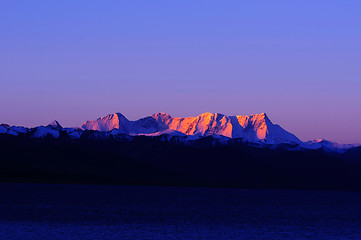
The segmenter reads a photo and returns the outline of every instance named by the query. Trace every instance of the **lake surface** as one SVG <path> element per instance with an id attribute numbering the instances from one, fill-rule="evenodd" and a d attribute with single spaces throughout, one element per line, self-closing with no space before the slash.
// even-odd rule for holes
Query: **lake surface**
<path id="1" fill-rule="evenodd" d="M 361 239 L 361 192 L 267 190 L 193 188 L 147 187 L 72 185 L 27 184 L 0 184 L 0 239 L 271 239 Z"/>

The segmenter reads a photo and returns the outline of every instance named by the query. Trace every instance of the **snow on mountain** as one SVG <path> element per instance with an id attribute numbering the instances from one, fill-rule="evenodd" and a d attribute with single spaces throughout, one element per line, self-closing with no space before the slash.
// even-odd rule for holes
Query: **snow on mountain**
<path id="1" fill-rule="evenodd" d="M 323 139 L 316 139 L 316 140 L 305 142 L 300 143 L 300 148 L 307 149 L 311 149 L 313 150 L 318 149 L 322 149 L 329 152 L 333 152 L 335 151 L 341 153 L 345 152 L 346 150 L 351 148 L 361 146 L 358 144 L 340 144 Z"/>
<path id="2" fill-rule="evenodd" d="M 0 127 L 0 133 L 2 133 L 3 134 L 8 132 L 8 130 L 9 126 L 4 124 L 1 124 Z"/>
<path id="3" fill-rule="evenodd" d="M 30 130 L 29 129 L 24 127 L 18 126 L 10 126 L 6 124 L 1 124 L 0 127 L 0 133 L 6 133 L 11 135 L 18 136 L 20 134 L 26 133 Z"/>
<path id="4" fill-rule="evenodd" d="M 26 133 L 30 130 L 29 129 L 21 126 L 13 126 L 9 128 L 11 129 L 11 130 L 16 132 L 19 133 Z"/>
<path id="5" fill-rule="evenodd" d="M 190 136 L 209 136 L 218 135 L 233 138 L 244 138 L 251 142 L 255 142 L 259 141 L 267 143 L 299 143 L 300 141 L 296 136 L 286 131 L 278 125 L 273 124 L 265 113 L 259 114 L 255 114 L 248 116 L 228 116 L 217 113 L 204 113 L 196 117 L 178 118 L 174 118 L 165 113 L 159 113 L 134 121 L 129 120 L 119 113 L 114 113 L 96 120 L 88 121 L 83 124 L 82 128 L 87 130 L 110 131 L 114 129 L 118 129 L 122 133 L 133 135 L 160 135 L 167 130 L 172 130 Z"/>
<path id="6" fill-rule="evenodd" d="M 85 122 L 82 126 L 82 128 L 88 130 L 107 131 L 111 131 L 114 129 L 118 129 L 117 133 L 123 133 L 132 135 L 143 134 L 148 134 L 157 132 L 162 130 L 166 130 L 168 128 L 160 128 L 159 125 L 153 117 L 148 117 L 140 119 L 136 121 L 130 121 L 124 116 L 120 113 L 114 113 L 97 119 L 97 120 Z"/>
<path id="7" fill-rule="evenodd" d="M 82 132 L 76 131 L 69 133 L 70 138 L 75 139 L 77 139 L 81 137 Z"/>
<path id="8" fill-rule="evenodd" d="M 58 129 L 62 129 L 63 128 L 58 121 L 55 120 L 48 125 L 46 126 L 48 127 L 52 127 Z"/>
<path id="9" fill-rule="evenodd" d="M 262 141 L 269 143 L 296 142 L 301 142 L 298 138 L 292 134 L 286 131 L 279 126 L 272 123 L 265 113 L 259 114 L 255 114 L 248 116 L 244 116 L 240 115 L 236 116 L 228 116 L 217 113 L 204 113 L 196 117 L 180 118 L 172 118 L 167 114 L 156 114 L 152 116 L 169 128 L 183 133 L 187 135 L 199 135 L 203 136 L 216 135 L 225 136 L 231 138 L 244 138 L 252 142 Z"/>
<path id="10" fill-rule="evenodd" d="M 123 133 L 128 133 L 129 124 L 129 120 L 125 118 L 122 114 L 118 113 L 114 113 L 109 115 L 105 117 L 98 118 L 97 120 L 85 122 L 82 126 L 83 129 L 89 130 L 106 131 L 110 131 L 114 129 L 118 129 Z"/>
<path id="11" fill-rule="evenodd" d="M 239 139 L 243 142 L 255 146 L 262 147 L 271 144 L 289 143 L 288 148 L 293 151 L 304 150 L 314 150 L 321 149 L 325 151 L 343 153 L 348 149 L 360 146 L 360 144 L 340 144 L 322 139 L 318 139 L 313 141 L 302 142 L 294 135 L 288 132 L 278 125 L 272 123 L 265 113 L 260 114 L 229 116 L 217 113 L 203 113 L 196 117 L 189 117 L 185 118 L 173 117 L 165 113 L 158 113 L 135 121 L 131 121 L 118 112 L 95 120 L 85 122 L 81 128 L 63 128 L 58 121 L 54 121 L 46 126 L 41 126 L 29 129 L 29 128 L 18 126 L 10 126 L 6 124 L 0 124 L 0 134 L 7 134 L 17 136 L 23 134 L 36 138 L 41 138 L 51 136 L 58 139 L 62 133 L 73 139 L 79 139 L 86 130 L 94 130 L 95 132 L 86 133 L 91 138 L 104 138 L 113 137 L 119 140 L 130 140 L 135 136 L 141 135 L 154 137 L 163 135 L 170 140 L 176 138 L 183 142 L 193 141 L 204 137 L 211 136 L 218 142 L 225 144 L 232 138 Z"/>
<path id="12" fill-rule="evenodd" d="M 60 134 L 59 130 L 51 128 L 51 127 L 40 126 L 35 128 L 35 133 L 34 131 L 33 137 L 38 138 L 46 137 L 50 135 L 55 138 L 59 138 Z"/>
<path id="13" fill-rule="evenodd" d="M 76 139 L 80 138 L 81 134 L 82 136 L 83 130 L 79 128 L 62 128 L 61 130 L 66 132 L 71 139 Z"/>
<path id="14" fill-rule="evenodd" d="M 170 136 L 174 136 L 183 137 L 187 136 L 187 135 L 181 132 L 175 130 L 169 129 L 161 131 L 159 131 L 154 133 L 142 134 L 137 134 L 137 135 L 154 136 L 158 136 L 165 135 L 165 134 Z"/>

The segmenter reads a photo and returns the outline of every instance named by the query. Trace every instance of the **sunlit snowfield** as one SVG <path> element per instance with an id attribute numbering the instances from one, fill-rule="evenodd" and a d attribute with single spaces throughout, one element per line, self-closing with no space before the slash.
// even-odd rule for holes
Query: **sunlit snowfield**
<path id="1" fill-rule="evenodd" d="M 313 238 L 322 239 L 361 239 L 361 193 L 353 192 L 264 190 L 150 187 L 101 186 L 79 185 L 4 184 L 0 184 L 0 235 L 2 239 L 163 239 L 254 239 L 265 238 L 282 239 L 286 238 L 299 239 Z"/>

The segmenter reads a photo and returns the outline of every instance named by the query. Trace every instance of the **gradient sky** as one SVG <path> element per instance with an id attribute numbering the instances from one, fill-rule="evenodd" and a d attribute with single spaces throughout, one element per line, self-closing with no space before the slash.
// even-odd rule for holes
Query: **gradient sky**
<path id="1" fill-rule="evenodd" d="M 0 123 L 30 126 L 47 124 L 56 118 L 64 126 L 80 126 L 83 122 L 114 112 L 121 112 L 129 119 L 133 120 L 158 112 L 166 112 L 174 116 L 195 116 L 204 112 L 217 112 L 229 115 L 238 115 L 266 112 L 273 122 L 277 123 L 303 140 L 323 138 L 342 143 L 361 143 L 361 1 L 310 0 L 306 1 L 193 1 L 34 1 L 0 0 Z"/>

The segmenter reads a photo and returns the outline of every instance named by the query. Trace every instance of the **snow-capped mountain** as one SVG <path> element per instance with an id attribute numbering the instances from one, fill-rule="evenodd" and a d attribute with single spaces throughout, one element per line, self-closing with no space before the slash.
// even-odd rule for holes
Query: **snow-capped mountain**
<path id="1" fill-rule="evenodd" d="M 158 185 L 162 184 L 180 186 L 193 184 L 194 186 L 261 187 L 292 187 L 305 189 L 317 187 L 329 189 L 361 190 L 361 148 L 351 144 L 343 145 L 321 139 L 302 143 L 297 137 L 271 122 L 265 113 L 246 116 L 228 116 L 220 114 L 205 113 L 196 117 L 176 118 L 162 112 L 134 121 L 130 121 L 118 112 L 93 121 L 87 121 L 82 128 L 63 128 L 57 120 L 47 125 L 30 128 L 0 124 L 0 160 L 3 179 L 26 181 L 43 180 L 52 182 L 71 181 L 83 183 L 88 181 L 92 183 L 131 184 L 141 185 L 150 184 Z"/>
<path id="2" fill-rule="evenodd" d="M 18 126 L 10 126 L 6 124 L 0 124 L 0 135 L 1 133 L 6 134 L 4 133 L 11 135 L 18 136 L 20 134 L 24 134 L 28 132 L 29 130 L 29 129 L 24 127 Z"/>
<path id="3" fill-rule="evenodd" d="M 328 152 L 332 152 L 336 151 L 340 153 L 342 153 L 346 151 L 348 149 L 360 146 L 360 144 L 340 144 L 323 139 L 316 139 L 316 140 L 304 142 L 300 143 L 299 146 L 302 149 L 309 149 L 313 150 L 318 149 L 322 149 Z"/>
<path id="4" fill-rule="evenodd" d="M 46 138 L 50 137 L 56 139 L 62 136 L 72 139 L 78 139 L 82 137 L 96 139 L 117 139 L 123 141 L 132 141 L 136 136 L 159 137 L 168 141 L 173 141 L 188 144 L 205 137 L 212 137 L 214 143 L 231 144 L 233 139 L 237 142 L 241 142 L 250 146 L 259 147 L 277 147 L 278 145 L 287 144 L 287 149 L 290 151 L 322 150 L 328 152 L 344 153 L 349 149 L 359 147 L 361 144 L 340 144 L 321 139 L 305 142 L 300 141 L 296 136 L 288 132 L 278 125 L 272 123 L 265 113 L 246 116 L 241 115 L 233 116 L 228 116 L 217 113 L 204 113 L 196 117 L 189 117 L 185 118 L 173 117 L 165 113 L 159 113 L 134 121 L 130 121 L 126 117 L 119 113 L 114 113 L 94 120 L 85 122 L 81 128 L 63 128 L 58 121 L 54 121 L 47 125 L 30 128 L 18 126 L 10 126 L 6 124 L 0 124 L 0 134 L 4 134 L 16 136 L 25 136 L 33 138 Z"/>
<path id="5" fill-rule="evenodd" d="M 173 117 L 165 113 L 159 113 L 134 121 L 129 121 L 126 117 L 119 113 L 114 113 L 96 120 L 88 121 L 83 124 L 82 128 L 87 130 L 110 131 L 117 128 L 122 133 L 132 135 L 160 135 L 164 133 L 179 135 L 183 134 L 189 136 L 211 136 L 215 135 L 224 136 L 230 138 L 243 138 L 250 142 L 262 142 L 274 144 L 275 143 L 300 143 L 301 141 L 294 135 L 288 132 L 278 125 L 272 123 L 265 113 L 260 114 L 229 116 L 217 113 L 204 113 L 196 117 L 189 117 L 185 118 Z"/>
<path id="6" fill-rule="evenodd" d="M 294 142 L 294 136 L 271 122 L 265 114 L 246 116 L 227 116 L 207 113 L 193 118 L 173 118 L 167 114 L 157 114 L 135 121 L 128 121 L 123 115 L 113 114 L 95 121 L 89 121 L 84 128 L 93 128 L 97 130 L 89 130 L 81 128 L 64 128 L 56 121 L 48 125 L 29 128 L 0 124 L 0 160 L 3 179 L 22 181 L 66 182 L 95 183 L 128 184 L 143 185 L 148 184 L 174 186 L 186 186 L 247 187 L 281 187 L 302 189 L 319 187 L 329 189 L 361 190 L 361 148 L 350 145 L 341 145 L 324 140 L 318 140 L 306 142 Z"/>
<path id="7" fill-rule="evenodd" d="M 58 121 L 55 120 L 48 125 L 46 126 L 48 127 L 52 127 L 58 129 L 62 129 L 63 128 Z"/>

